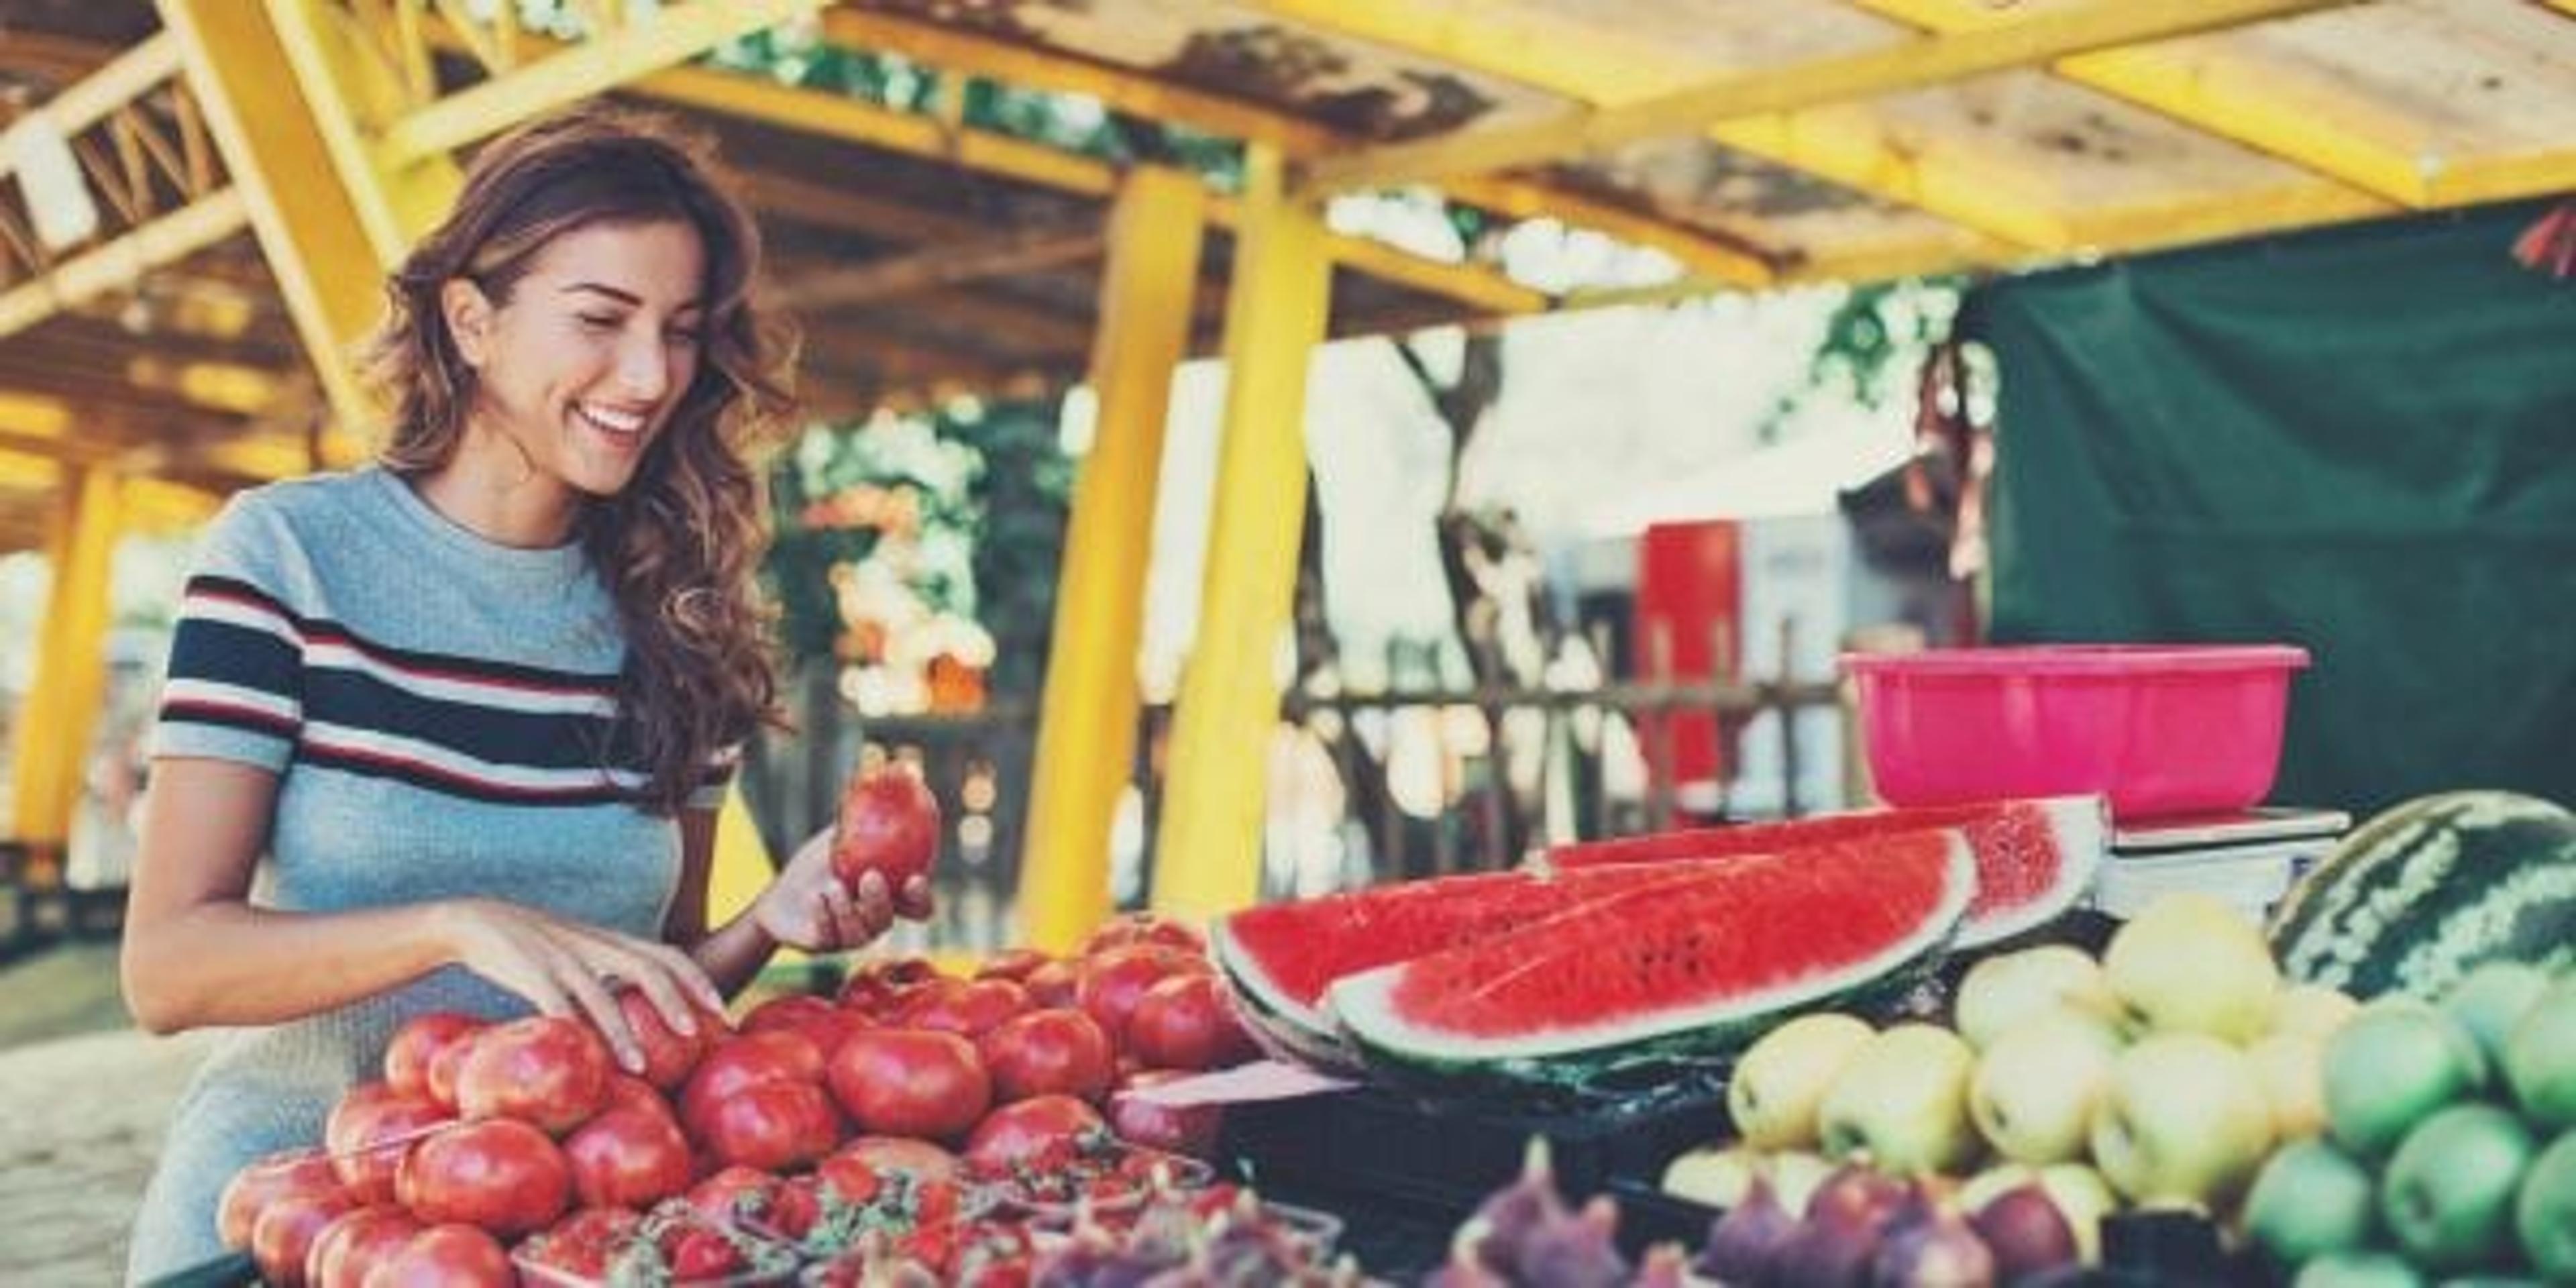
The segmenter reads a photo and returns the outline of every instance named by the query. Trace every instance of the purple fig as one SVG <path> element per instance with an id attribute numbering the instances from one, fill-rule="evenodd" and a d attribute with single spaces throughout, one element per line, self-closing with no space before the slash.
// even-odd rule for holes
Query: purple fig
<path id="1" fill-rule="evenodd" d="M 1865 1288 L 1878 1247 L 1882 1216 L 1866 1206 L 1847 1202 L 1825 1207 L 1812 1205 L 1807 1216 L 1774 1249 L 1765 1274 L 1758 1282 L 1761 1288 Z"/>
<path id="2" fill-rule="evenodd" d="M 1683 1288 L 1695 1282 L 1691 1277 L 1691 1268 L 1685 1249 L 1679 1243 L 1661 1243 L 1648 1248 L 1630 1288 Z"/>
<path id="3" fill-rule="evenodd" d="M 1780 1203 L 1766 1171 L 1756 1171 L 1742 1200 L 1712 1223 L 1706 1247 L 1694 1267 L 1712 1277 L 1734 1284 L 1754 1284 L 1764 1281 L 1776 1250 L 1796 1229 L 1799 1223 Z"/>
<path id="4" fill-rule="evenodd" d="M 1924 1220 L 1908 1220 L 1881 1240 L 1871 1278 L 1872 1288 L 1993 1288 L 1996 1282 L 1996 1265 L 1991 1253 L 1953 1206 L 1938 1202 Z"/>
<path id="5" fill-rule="evenodd" d="M 1630 1268 L 1618 1251 L 1614 1240 L 1618 1212 L 1607 1196 L 1593 1199 L 1578 1213 L 1550 1221 L 1535 1230 L 1521 1248 L 1517 1278 L 1533 1288 L 1619 1288 L 1630 1280 Z"/>
<path id="6" fill-rule="evenodd" d="M 1423 1279 L 1423 1288 L 1511 1288 L 1512 1281 L 1481 1262 L 1468 1244 L 1462 1241 L 1452 1246 L 1450 1259 Z"/>
<path id="7" fill-rule="evenodd" d="M 2025 1183 L 1996 1196 L 1970 1218 L 1970 1225 L 1993 1255 L 1998 1280 L 2010 1282 L 2077 1262 L 2081 1252 L 2069 1220 L 2038 1183 Z"/>
<path id="8" fill-rule="evenodd" d="M 1811 1220 L 1820 1216 L 1844 1222 L 1847 1226 L 1877 1231 L 1885 1226 L 1896 1208 L 1905 1201 L 1912 1189 L 1904 1182 L 1880 1172 L 1861 1161 L 1847 1163 L 1827 1177 L 1810 1197 L 1806 1214 Z"/>
<path id="9" fill-rule="evenodd" d="M 1509 1279 L 1524 1278 L 1525 1250 L 1538 1230 L 1567 1218 L 1569 1213 L 1555 1186 L 1546 1140 L 1535 1136 L 1530 1142 L 1520 1178 L 1487 1198 L 1461 1230 L 1475 1262 Z"/>

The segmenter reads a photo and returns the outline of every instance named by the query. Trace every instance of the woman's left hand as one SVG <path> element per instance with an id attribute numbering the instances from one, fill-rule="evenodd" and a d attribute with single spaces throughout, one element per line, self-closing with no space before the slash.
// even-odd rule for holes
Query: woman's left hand
<path id="1" fill-rule="evenodd" d="M 926 878 L 912 878 L 901 891 L 890 891 L 880 873 L 863 874 L 855 893 L 842 885 L 830 863 L 831 830 L 826 828 L 801 846 L 750 909 L 756 924 L 776 942 L 808 952 L 829 952 L 861 947 L 885 933 L 897 915 L 917 920 L 927 918 L 932 908 L 932 894 Z"/>

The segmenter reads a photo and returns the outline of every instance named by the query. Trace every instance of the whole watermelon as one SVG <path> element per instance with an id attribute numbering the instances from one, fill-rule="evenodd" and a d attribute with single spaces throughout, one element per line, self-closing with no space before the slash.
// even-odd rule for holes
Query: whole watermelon
<path id="1" fill-rule="evenodd" d="M 2434 794 L 2391 807 L 2348 835 L 2328 858 L 2297 882 L 2273 919 L 2270 934 L 2276 956 L 2289 976 L 2366 997 L 2393 991 L 2435 999 L 2481 961 L 2507 957 L 2558 970 L 2576 962 L 2576 813 L 2545 800 L 2503 791 L 2474 790 Z"/>

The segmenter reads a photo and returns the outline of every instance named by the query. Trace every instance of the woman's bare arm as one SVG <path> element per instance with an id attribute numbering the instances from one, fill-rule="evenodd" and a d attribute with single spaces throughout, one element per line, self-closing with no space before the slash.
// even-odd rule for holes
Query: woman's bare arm
<path id="1" fill-rule="evenodd" d="M 258 858 L 266 845 L 277 780 L 271 771 L 219 759 L 168 758 L 157 761 L 145 805 L 120 962 L 128 1005 L 143 1028 L 161 1034 L 204 1026 L 277 1023 L 332 1009 L 400 985 L 443 965 L 457 964 L 526 999 L 547 1014 L 585 1013 L 624 1062 L 635 1058 L 634 1042 L 606 984 L 611 979 L 630 981 L 649 995 L 668 1023 L 686 1025 L 690 998 L 720 1009 L 721 999 L 688 956 L 662 945 L 567 922 L 500 900 L 467 899 L 327 914 L 297 913 L 254 907 L 246 899 Z"/>

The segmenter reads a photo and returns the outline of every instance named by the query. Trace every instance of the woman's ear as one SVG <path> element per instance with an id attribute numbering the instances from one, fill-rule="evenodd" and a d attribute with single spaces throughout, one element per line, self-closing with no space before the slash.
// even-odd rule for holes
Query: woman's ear
<path id="1" fill-rule="evenodd" d="M 490 301 L 478 285 L 464 278 L 451 278 L 443 284 L 440 294 L 440 305 L 447 329 L 461 357 L 468 366 L 478 369 L 484 365 L 489 351 L 489 340 L 494 310 Z"/>

